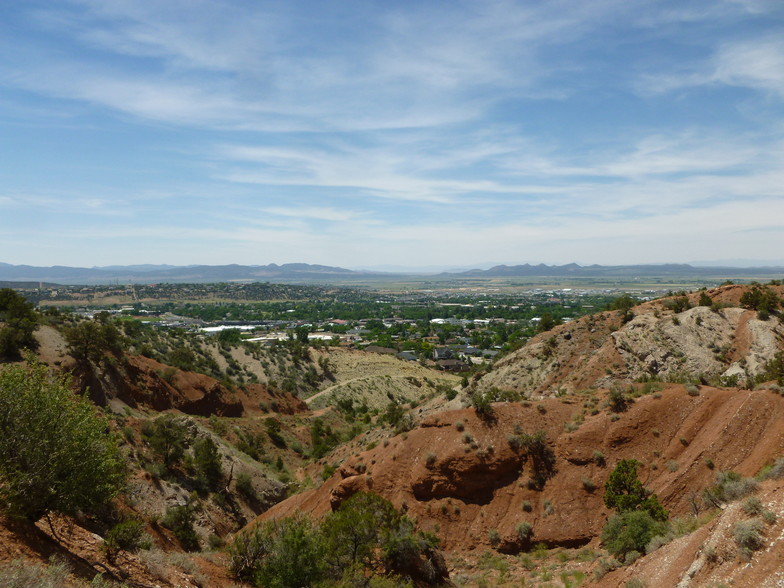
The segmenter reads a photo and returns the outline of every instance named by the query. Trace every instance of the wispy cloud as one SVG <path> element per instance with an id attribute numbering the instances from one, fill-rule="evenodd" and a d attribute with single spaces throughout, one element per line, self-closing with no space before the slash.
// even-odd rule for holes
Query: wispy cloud
<path id="1" fill-rule="evenodd" d="M 0 25 L 0 50 L 16 57 L 0 64 L 0 151 L 4 159 L 0 225 L 3 234 L 69 237 L 54 249 L 77 257 L 95 249 L 150 256 L 163 249 L 181 261 L 247 261 L 261 250 L 268 261 L 374 264 L 414 258 L 424 263 L 443 263 L 445 256 L 499 260 L 498 249 L 509 252 L 506 261 L 571 261 L 574 249 L 601 262 L 636 255 L 647 259 L 711 258 L 697 250 L 745 247 L 761 234 L 776 235 L 784 175 L 784 127 L 781 116 L 784 93 L 784 46 L 779 3 L 760 0 L 698 0 L 692 3 L 616 0 L 523 2 L 511 0 L 369 4 L 365 2 L 249 2 L 181 0 L 160 3 L 125 0 L 67 0 L 60 3 L 17 4 Z M 744 242 L 720 237 L 744 231 Z"/>
<path id="2" fill-rule="evenodd" d="M 642 90 L 653 94 L 670 92 L 675 90 L 692 87 L 719 85 L 747 88 L 771 93 L 779 98 L 784 98 L 784 43 L 780 36 L 722 44 L 709 59 L 683 66 L 682 71 L 677 73 L 658 73 L 643 75 L 639 81 L 638 86 Z"/>

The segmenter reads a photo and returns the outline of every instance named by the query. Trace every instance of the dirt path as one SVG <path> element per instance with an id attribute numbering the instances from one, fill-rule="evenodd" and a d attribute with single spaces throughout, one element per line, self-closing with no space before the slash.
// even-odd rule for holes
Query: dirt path
<path id="1" fill-rule="evenodd" d="M 385 376 L 362 376 L 349 379 L 334 384 L 320 391 L 314 395 L 306 399 L 305 402 L 309 405 L 315 400 L 328 394 L 336 389 L 354 382 L 371 380 L 376 378 L 404 379 L 411 376 L 393 375 Z"/>

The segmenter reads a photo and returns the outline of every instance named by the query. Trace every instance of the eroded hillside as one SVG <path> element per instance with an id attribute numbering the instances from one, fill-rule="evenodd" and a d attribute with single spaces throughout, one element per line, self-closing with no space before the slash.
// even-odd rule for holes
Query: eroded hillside
<path id="1" fill-rule="evenodd" d="M 130 473 L 125 490 L 106 513 L 84 517 L 43 519 L 33 529 L 2 520 L 0 561 L 42 562 L 55 553 L 71 562 L 71 584 L 81 587 L 100 568 L 107 578 L 160 586 L 228 586 L 234 584 L 224 546 L 241 529 L 305 512 L 318 521 L 362 490 L 376 492 L 440 540 L 453 581 L 460 586 L 518 585 L 551 586 L 555 576 L 565 585 L 637 586 L 775 586 L 784 552 L 784 505 L 781 500 L 784 446 L 784 403 L 770 363 L 783 348 L 781 315 L 742 306 L 749 287 L 727 286 L 582 318 L 539 335 L 455 395 L 456 377 L 388 357 L 341 349 L 316 349 L 294 343 L 269 349 L 187 338 L 182 333 L 126 333 L 97 349 L 77 346 L 68 322 L 38 328 L 39 357 L 53 368 L 74 373 L 74 387 L 103 408 L 125 454 Z M 670 516 L 669 532 L 650 553 L 612 559 L 601 538 L 611 512 L 604 503 L 604 486 L 617 463 L 634 459 L 643 485 L 656 494 Z M 126 520 L 138 521 L 154 549 L 132 549 L 113 555 L 105 547 L 112 527 Z M 719 474 L 744 480 L 751 497 L 733 500 L 712 494 Z M 188 518 L 194 535 L 183 534 L 172 514 Z M 498 390 L 522 401 L 486 403 Z M 763 474 L 775 461 L 777 474 L 768 480 Z M 172 430 L 182 446 L 164 441 Z M 751 533 L 742 543 L 737 534 L 741 527 Z"/>
<path id="2" fill-rule="evenodd" d="M 551 395 L 596 387 L 623 385 L 642 380 L 691 381 L 729 385 L 753 383 L 764 371 L 766 365 L 784 345 L 784 327 L 778 315 L 761 320 L 757 311 L 740 307 L 740 298 L 749 288 L 730 285 L 708 292 L 712 305 L 699 306 L 700 294 L 694 293 L 682 298 L 689 301 L 686 305 L 674 298 L 653 301 L 634 307 L 631 314 L 624 316 L 623 311 L 609 311 L 577 320 L 538 335 L 522 348 L 500 360 L 475 384 L 478 390 L 485 391 L 496 388 L 528 396 Z M 780 296 L 784 291 L 780 285 L 772 289 Z"/>

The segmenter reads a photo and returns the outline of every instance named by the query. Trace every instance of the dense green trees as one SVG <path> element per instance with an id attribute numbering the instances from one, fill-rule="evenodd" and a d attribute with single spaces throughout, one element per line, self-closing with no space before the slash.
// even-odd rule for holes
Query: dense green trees
<path id="1" fill-rule="evenodd" d="M 0 506 L 14 516 L 34 521 L 50 512 L 73 514 L 80 510 L 89 510 L 105 503 L 119 491 L 124 479 L 122 460 L 114 439 L 107 431 L 107 422 L 95 413 L 95 407 L 86 399 L 72 394 L 67 378 L 52 376 L 45 366 L 31 361 L 24 365 L 9 365 L 0 370 Z"/>
<path id="2" fill-rule="evenodd" d="M 374 585 L 372 575 L 394 578 L 392 585 L 401 586 L 409 585 L 407 578 L 414 576 L 421 582 L 437 584 L 445 573 L 434 554 L 437 540 L 434 536 L 416 531 L 414 523 L 395 509 L 390 503 L 377 495 L 369 493 L 359 493 L 344 502 L 338 510 L 328 515 L 319 525 L 300 516 L 267 522 L 239 535 L 230 548 L 232 570 L 237 578 L 268 587 L 355 585 Z"/>
<path id="3" fill-rule="evenodd" d="M 11 289 L 0 289 L 0 358 L 17 359 L 21 358 L 21 354 L 24 349 L 35 350 L 38 344 L 33 334 L 38 324 L 38 317 L 33 306 L 21 296 Z"/>
<path id="4" fill-rule="evenodd" d="M 756 310 L 760 319 L 765 320 L 769 319 L 770 314 L 776 312 L 781 304 L 781 299 L 770 287 L 754 284 L 751 289 L 747 291 L 741 296 L 740 301 L 741 305 L 746 308 Z"/>

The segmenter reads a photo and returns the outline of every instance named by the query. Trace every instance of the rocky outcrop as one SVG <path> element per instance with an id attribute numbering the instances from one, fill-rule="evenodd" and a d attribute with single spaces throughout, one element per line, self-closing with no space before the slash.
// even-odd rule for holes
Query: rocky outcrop
<path id="1" fill-rule="evenodd" d="M 690 294 L 693 307 L 679 312 L 671 309 L 670 300 L 664 299 L 642 304 L 633 309 L 634 317 L 624 324 L 621 311 L 607 312 L 583 318 L 538 335 L 525 346 L 501 360 L 475 384 L 480 391 L 496 388 L 534 397 L 614 385 L 624 385 L 644 379 L 675 381 L 693 379 L 730 385 L 753 382 L 777 352 L 784 348 L 784 326 L 779 316 L 772 316 L 767 320 L 760 320 L 755 311 L 739 307 L 739 300 L 748 287 L 728 286 L 709 292 L 717 306 L 697 306 L 698 293 Z M 780 295 L 782 287 L 774 287 Z"/>

